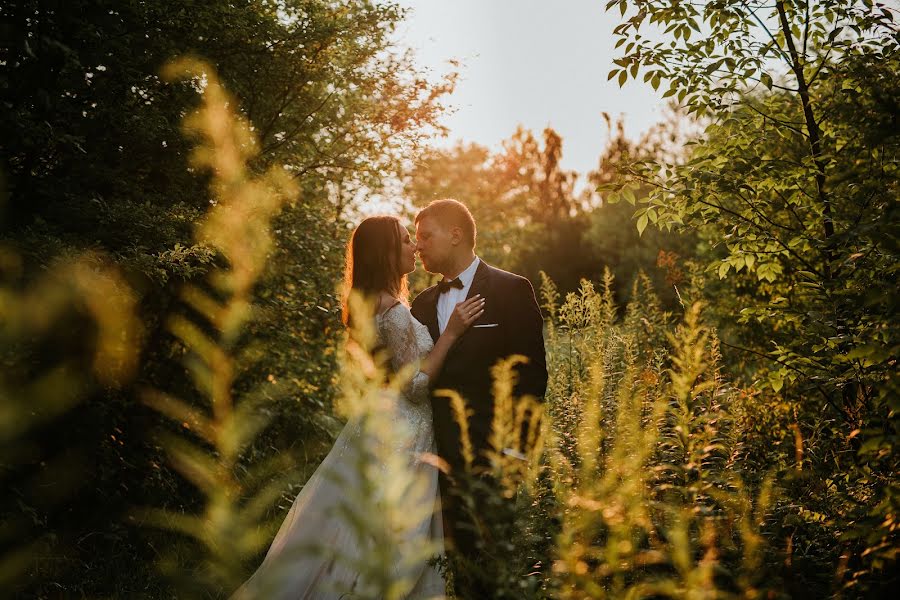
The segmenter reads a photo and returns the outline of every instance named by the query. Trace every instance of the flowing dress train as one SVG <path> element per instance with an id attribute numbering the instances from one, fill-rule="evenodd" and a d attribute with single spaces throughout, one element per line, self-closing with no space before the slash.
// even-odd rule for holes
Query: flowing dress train
<path id="1" fill-rule="evenodd" d="M 368 427 L 366 419 L 351 419 L 344 427 L 330 451 L 296 497 L 261 566 L 233 596 L 231 600 L 297 600 L 304 599 L 343 600 L 370 595 L 373 583 L 365 576 L 376 554 L 398 557 L 386 566 L 391 576 L 415 583 L 405 598 L 412 600 L 444 598 L 446 585 L 438 568 L 420 554 L 423 542 L 437 554 L 443 554 L 443 534 L 440 514 L 437 471 L 425 457 L 434 456 L 435 448 L 428 375 L 416 370 L 400 394 L 381 393 L 378 416 L 382 425 L 380 437 Z M 434 346 L 426 327 L 413 318 L 407 306 L 398 303 L 375 318 L 380 343 L 389 351 L 393 370 L 414 367 Z M 373 539 L 364 534 L 367 523 L 383 530 L 387 518 L 377 507 L 391 501 L 396 510 L 398 491 L 390 487 L 399 479 L 408 484 L 399 491 L 399 512 L 414 515 L 412 524 L 407 523 L 398 538 L 388 536 L 390 549 L 383 548 L 385 538 Z M 372 493 L 382 501 L 369 502 Z"/>

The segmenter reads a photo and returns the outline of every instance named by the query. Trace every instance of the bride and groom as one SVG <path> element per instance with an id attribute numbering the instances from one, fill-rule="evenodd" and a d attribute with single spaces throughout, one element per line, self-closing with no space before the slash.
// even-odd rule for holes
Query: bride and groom
<path id="1" fill-rule="evenodd" d="M 474 456 L 472 473 L 481 473 L 481 482 L 495 487 L 486 453 L 494 412 L 491 369 L 497 361 L 512 355 L 524 355 L 528 361 L 517 366 L 515 394 L 543 398 L 547 383 L 541 313 L 529 280 L 488 265 L 475 255 L 476 225 L 467 207 L 456 200 L 437 200 L 415 216 L 415 242 L 398 218 L 387 216 L 365 218 L 354 231 L 347 248 L 346 297 L 355 292 L 376 308 L 374 314 L 353 314 L 349 301 L 344 304 L 345 325 L 359 318 L 374 321 L 379 345 L 387 351 L 392 372 L 413 371 L 389 414 L 396 441 L 393 452 L 423 483 L 413 501 L 426 509 L 403 534 L 406 543 L 426 542 L 441 555 L 447 547 L 473 563 L 484 563 L 485 544 L 479 542 L 477 515 L 485 513 L 483 493 L 464 501 L 453 474 L 462 474 L 466 468 L 461 431 L 448 398 L 435 390 L 455 390 L 466 402 L 469 416 L 467 433 Z M 358 486 L 363 486 L 352 449 L 360 436 L 360 427 L 351 420 L 343 429 L 330 452 L 296 498 L 258 571 L 234 594 L 233 599 L 267 598 L 353 598 L 365 589 L 363 567 L 366 556 L 362 544 L 335 507 Z M 412 562 L 398 559 L 395 573 L 410 583 L 405 598 L 439 598 L 445 595 L 445 580 L 433 560 L 415 558 Z M 427 271 L 443 275 L 443 280 L 418 295 L 409 307 L 406 301 L 406 276 L 415 269 L 416 253 Z M 457 595 L 466 598 L 490 598 L 490 579 L 453 572 Z M 297 553 L 296 548 L 323 547 L 325 552 Z M 436 452 L 442 461 L 430 460 Z"/>

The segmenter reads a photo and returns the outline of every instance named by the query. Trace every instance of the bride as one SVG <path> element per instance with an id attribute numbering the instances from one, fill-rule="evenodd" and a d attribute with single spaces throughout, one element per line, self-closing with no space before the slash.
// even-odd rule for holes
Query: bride
<path id="1" fill-rule="evenodd" d="M 366 399 L 376 405 L 369 418 L 350 418 L 329 453 L 296 498 L 262 563 L 250 579 L 232 596 L 232 600 L 269 599 L 347 599 L 371 595 L 375 590 L 394 585 L 392 594 L 409 599 L 443 598 L 446 586 L 439 570 L 425 554 L 443 555 L 443 537 L 434 454 L 435 450 L 429 383 L 439 372 L 449 349 L 463 332 L 483 313 L 484 301 L 476 296 L 457 305 L 443 334 L 434 344 L 426 327 L 413 318 L 407 305 L 406 275 L 415 269 L 416 245 L 397 217 L 378 216 L 364 219 L 353 232 L 347 250 L 343 320 L 348 327 L 363 318 L 375 322 L 376 346 L 387 350 L 390 370 L 407 382 L 399 394 L 381 393 L 378 399 Z M 363 297 L 376 313 L 363 315 L 349 300 L 351 293 Z M 385 555 L 389 563 L 379 574 L 372 564 Z M 387 535 L 366 535 L 373 530 Z"/>

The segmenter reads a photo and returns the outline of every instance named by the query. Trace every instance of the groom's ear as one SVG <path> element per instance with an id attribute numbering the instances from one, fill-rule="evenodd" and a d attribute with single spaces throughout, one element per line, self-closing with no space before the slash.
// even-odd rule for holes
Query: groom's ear
<path id="1" fill-rule="evenodd" d="M 463 239 L 463 232 L 461 227 L 457 226 L 452 226 L 450 229 L 450 240 L 452 245 L 455 246 L 459 245 Z"/>

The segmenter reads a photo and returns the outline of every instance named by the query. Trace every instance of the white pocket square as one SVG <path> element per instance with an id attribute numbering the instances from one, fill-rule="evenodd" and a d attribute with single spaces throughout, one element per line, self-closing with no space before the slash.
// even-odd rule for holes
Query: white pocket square
<path id="1" fill-rule="evenodd" d="M 500 323 L 492 323 L 490 324 L 486 324 L 472 325 L 473 328 L 489 328 L 498 327 Z"/>

